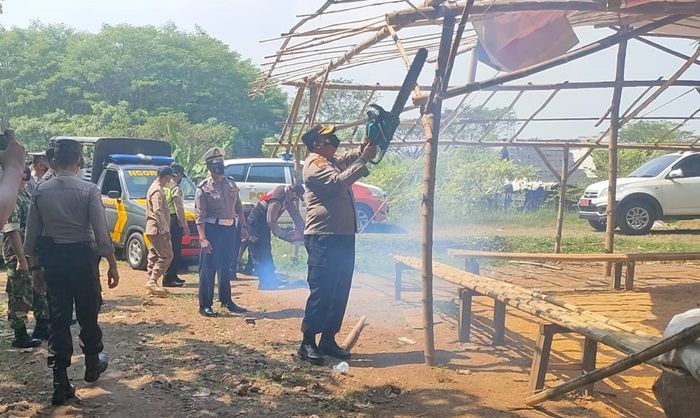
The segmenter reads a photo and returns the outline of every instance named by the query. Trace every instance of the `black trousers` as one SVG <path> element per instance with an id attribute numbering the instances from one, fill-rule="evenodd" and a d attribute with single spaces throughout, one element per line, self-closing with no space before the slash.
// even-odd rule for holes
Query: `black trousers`
<path id="1" fill-rule="evenodd" d="M 49 350 L 48 363 L 51 368 L 64 368 L 70 366 L 73 352 L 73 343 L 70 328 L 74 304 L 77 319 L 80 326 L 80 345 L 85 355 L 97 354 L 103 351 L 102 332 L 98 324 L 98 316 L 101 302 L 100 287 L 95 267 L 95 252 L 89 244 L 53 244 L 40 259 L 44 272 L 45 281 L 48 289 L 50 316 Z"/>
<path id="2" fill-rule="evenodd" d="M 355 257 L 355 235 L 305 235 L 304 241 L 308 256 L 308 272 L 307 279 L 310 290 L 301 329 L 303 333 L 323 333 L 329 336 L 337 334 L 341 328 L 349 297 L 354 269 Z"/>
<path id="3" fill-rule="evenodd" d="M 177 275 L 178 269 L 181 263 L 182 255 L 181 257 L 183 231 L 180 225 L 176 214 L 170 214 L 170 227 L 171 239 L 173 254 L 173 259 L 164 276 L 164 282 L 171 282 L 177 279 Z"/>
<path id="4" fill-rule="evenodd" d="M 199 279 L 199 304 L 200 308 L 212 307 L 214 296 L 215 278 L 218 274 L 219 286 L 219 301 L 225 304 L 232 301 L 230 281 L 234 276 L 237 256 L 240 246 L 240 229 L 233 226 L 225 226 L 206 223 L 205 228 L 207 238 L 213 250 L 210 254 L 200 251 Z"/>

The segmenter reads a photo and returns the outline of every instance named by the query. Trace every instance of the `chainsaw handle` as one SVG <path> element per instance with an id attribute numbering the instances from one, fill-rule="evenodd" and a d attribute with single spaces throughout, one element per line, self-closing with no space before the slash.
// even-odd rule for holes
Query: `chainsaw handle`
<path id="1" fill-rule="evenodd" d="M 387 149 L 383 148 L 379 148 L 378 153 L 378 158 L 374 159 L 376 160 L 367 161 L 370 163 L 374 165 L 378 165 L 383 159 L 385 155 Z"/>

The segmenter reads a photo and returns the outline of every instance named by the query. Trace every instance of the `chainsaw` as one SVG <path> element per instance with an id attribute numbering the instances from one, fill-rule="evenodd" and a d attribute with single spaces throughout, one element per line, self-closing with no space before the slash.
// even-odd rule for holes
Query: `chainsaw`
<path id="1" fill-rule="evenodd" d="M 414 88 L 427 58 L 428 52 L 426 48 L 420 48 L 416 54 L 401 87 L 390 112 L 385 110 L 379 104 L 370 104 L 367 112 L 368 122 L 366 129 L 366 136 L 370 144 L 379 146 L 379 154 L 377 159 L 369 162 L 376 165 L 381 162 L 388 148 L 400 121 L 399 117 L 405 106 L 409 98 L 411 92 Z"/>

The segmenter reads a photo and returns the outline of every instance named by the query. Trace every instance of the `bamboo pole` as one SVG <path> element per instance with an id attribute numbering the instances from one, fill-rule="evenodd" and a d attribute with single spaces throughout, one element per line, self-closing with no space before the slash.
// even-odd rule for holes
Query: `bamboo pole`
<path id="1" fill-rule="evenodd" d="M 605 252 L 610 253 L 614 252 L 614 240 L 616 224 L 616 192 L 618 169 L 618 140 L 620 125 L 620 104 L 623 91 L 622 87 L 616 87 L 613 92 L 610 127 L 611 133 L 608 146 L 609 159 L 608 188 L 608 201 L 606 211 L 607 218 L 606 229 Z M 616 81 L 620 81 L 624 80 L 627 48 L 627 41 L 625 39 L 619 44 L 616 63 Z M 609 272 L 609 262 L 606 266 L 606 273 Z M 623 31 L 622 34 L 629 33 L 631 32 Z"/>
<path id="2" fill-rule="evenodd" d="M 608 144 L 597 144 L 593 142 L 588 143 L 584 142 L 576 142 L 576 140 L 522 140 L 511 143 L 504 140 L 486 141 L 480 143 L 475 141 L 453 141 L 438 141 L 437 146 L 451 146 L 484 147 L 486 148 L 495 147 L 499 148 L 504 146 L 515 147 L 552 148 L 561 148 L 568 145 L 570 148 L 587 149 L 604 149 L 608 148 Z M 618 145 L 618 149 L 628 149 L 662 151 L 700 151 L 700 144 L 696 145 L 676 143 L 657 144 L 651 143 L 623 143 Z M 390 147 L 421 147 L 425 144 L 420 141 L 408 141 L 402 142 L 391 142 Z M 357 145 L 355 144 L 344 142 L 339 145 L 341 147 L 353 147 Z M 285 144 L 281 144 L 279 148 L 289 149 L 295 147 L 295 145 Z M 267 143 L 262 145 L 267 147 L 279 145 Z"/>
<path id="3" fill-rule="evenodd" d="M 290 142 L 296 125 L 296 119 L 303 95 L 305 89 L 305 85 L 303 85 L 298 87 L 290 112 L 280 135 L 280 138 L 277 145 L 283 143 L 285 135 L 288 133 L 289 138 L 288 142 Z M 273 148 L 271 153 L 271 157 L 275 156 L 278 150 L 278 146 Z"/>
<path id="4" fill-rule="evenodd" d="M 363 315 L 353 328 L 340 346 L 340 347 L 349 352 L 355 345 L 359 339 L 359 337 L 366 323 L 366 319 L 367 319 L 366 315 Z"/>
<path id="5" fill-rule="evenodd" d="M 555 241 L 555 253 L 561 253 L 561 249 L 563 228 L 566 206 L 566 190 L 568 181 L 569 151 L 569 147 L 565 146 L 563 150 L 562 167 L 560 181 L 559 203 L 557 219 Z"/>
<path id="6" fill-rule="evenodd" d="M 449 89 L 443 94 L 442 99 L 450 98 L 471 92 L 481 90 L 489 86 L 497 85 L 527 77 L 538 73 L 579 59 L 608 48 L 634 37 L 660 28 L 681 19 L 682 16 L 673 15 L 656 20 L 656 21 L 627 32 L 619 33 L 609 36 L 570 52 L 532 66 L 528 67 L 499 76 L 483 82 L 477 82 L 460 87 Z M 416 103 L 422 103 L 426 99 L 424 95 L 415 100 Z"/>
<path id="7" fill-rule="evenodd" d="M 659 87 L 669 82 L 669 80 L 659 79 L 654 80 L 627 80 L 621 83 L 614 81 L 591 81 L 538 84 L 522 84 L 500 85 L 487 86 L 481 89 L 485 91 L 541 91 L 564 90 L 601 89 L 613 88 L 619 85 L 626 88 L 647 87 Z M 381 91 L 400 91 L 400 85 L 364 84 L 337 83 L 329 82 L 325 88 L 333 90 Z M 700 80 L 676 80 L 670 84 L 677 87 L 700 87 Z M 299 87 L 304 81 L 282 82 L 283 85 L 294 87 Z M 463 86 L 456 85 L 448 86 L 448 91 L 458 88 Z M 419 87 L 424 90 L 429 90 L 430 86 L 423 85 Z M 467 85 L 472 84 L 468 81 Z"/>
<path id="8" fill-rule="evenodd" d="M 554 90 L 537 110 L 531 114 L 531 115 L 512 136 L 509 140 L 510 143 L 514 142 L 517 138 L 526 128 L 549 104 L 561 90 Z"/>
<path id="9" fill-rule="evenodd" d="M 423 286 L 422 291 L 424 342 L 424 359 L 426 365 L 431 366 L 436 364 L 434 337 L 433 304 L 433 232 L 435 181 L 441 113 L 442 109 L 442 100 L 435 95 L 447 85 L 449 80 L 445 79 L 445 72 L 448 66 L 448 59 L 455 23 L 455 18 L 445 18 L 443 22 L 443 28 L 438 57 L 438 61 L 435 76 L 431 90 L 431 95 L 435 100 L 430 100 L 426 103 L 424 120 L 424 129 L 426 145 L 424 163 L 421 210 L 421 227 L 422 237 L 421 241 L 422 275 Z"/>
<path id="10" fill-rule="evenodd" d="M 654 42 L 640 36 L 633 38 L 636 40 L 653 47 L 666 53 L 681 59 L 685 60 L 689 60 L 690 56 L 680 53 L 674 50 L 667 47 Z M 692 62 L 697 65 L 700 65 L 700 61 L 696 59 Z"/>
<path id="11" fill-rule="evenodd" d="M 526 399 L 527 406 L 533 406 L 548 400 L 553 399 L 584 386 L 614 375 L 655 358 L 677 348 L 685 346 L 694 342 L 700 335 L 700 322 L 687 328 L 672 336 L 663 339 L 655 344 L 635 353 L 629 355 L 603 368 L 597 369 L 587 374 L 580 376 L 554 388 L 543 391 Z"/>

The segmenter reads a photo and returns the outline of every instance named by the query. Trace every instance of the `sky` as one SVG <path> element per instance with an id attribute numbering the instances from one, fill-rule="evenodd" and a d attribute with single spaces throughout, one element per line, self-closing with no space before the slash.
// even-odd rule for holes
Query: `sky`
<path id="1" fill-rule="evenodd" d="M 264 39 L 274 38 L 286 31 L 298 21 L 297 15 L 312 12 L 322 4 L 321 0 L 74 0 L 4 0 L 0 24 L 6 27 L 25 27 L 36 20 L 46 23 L 62 23 L 80 30 L 97 32 L 103 24 L 162 25 L 172 22 L 183 30 L 192 31 L 198 26 L 212 36 L 221 40 L 255 64 L 259 64 L 276 51 L 279 42 L 259 42 Z M 614 79 L 615 48 L 610 48 L 603 52 L 526 79 L 524 82 L 600 81 Z M 628 51 L 627 79 L 655 79 L 660 76 L 670 77 L 684 61 L 635 42 L 631 42 Z M 599 116 L 609 107 L 611 91 L 596 90 L 589 92 L 572 92 L 560 94 L 540 116 L 544 117 L 569 116 Z M 528 138 L 571 138 L 594 135 L 601 130 L 588 122 L 569 123 L 534 123 L 521 136 Z M 405 70 L 402 63 L 398 61 L 351 69 L 337 75 L 363 83 L 379 83 L 396 84 Z M 649 115 L 687 116 L 700 107 L 700 94 L 693 92 Z M 528 117 L 544 100 L 548 93 L 526 94 L 515 109 L 519 117 Z M 582 45 L 609 34 L 608 29 L 582 29 L 577 32 Z M 695 46 L 688 40 L 658 41 L 688 55 L 693 54 Z M 674 88 L 663 94 L 649 109 L 657 107 L 685 92 L 688 88 Z M 466 80 L 466 70 L 461 75 L 458 69 L 466 66 L 465 58 L 457 64 L 453 79 L 454 83 L 463 84 Z M 623 108 L 635 99 L 644 89 L 626 89 L 623 99 Z M 499 94 L 493 106 L 506 106 L 515 94 Z M 695 65 L 681 78 L 700 79 L 700 66 Z M 429 85 L 434 70 L 426 67 L 421 81 Z M 481 67 L 477 79 L 488 78 L 493 72 Z M 486 92 L 470 97 L 475 105 L 485 98 Z M 694 121 L 687 126 L 700 132 L 700 122 Z M 445 108 L 457 106 L 457 100 L 446 101 Z M 394 97 L 386 92 L 384 100 L 389 102 Z"/>

